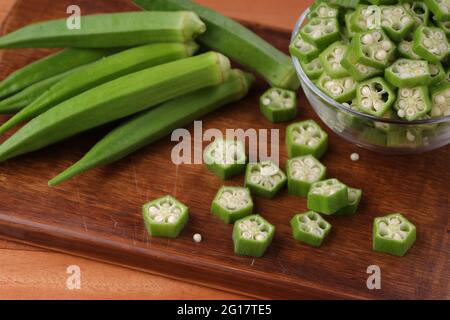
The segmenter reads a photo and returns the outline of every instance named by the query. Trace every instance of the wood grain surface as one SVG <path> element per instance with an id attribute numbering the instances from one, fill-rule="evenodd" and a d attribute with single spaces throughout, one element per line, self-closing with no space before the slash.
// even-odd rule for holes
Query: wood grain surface
<path id="1" fill-rule="evenodd" d="M 277 226 L 277 234 L 273 244 L 263 259 L 251 259 L 233 256 L 230 237 L 231 229 L 209 215 L 209 205 L 221 182 L 201 166 L 175 166 L 169 161 L 172 144 L 167 138 L 114 165 L 98 169 L 56 189 L 46 187 L 47 180 L 81 156 L 106 131 L 98 130 L 0 165 L 0 235 L 38 245 L 152 272 L 183 280 L 266 298 L 450 298 L 450 240 L 448 216 L 449 210 L 448 195 L 450 176 L 448 168 L 450 147 L 418 156 L 386 156 L 359 149 L 345 142 L 330 132 L 330 149 L 324 160 L 331 174 L 352 186 L 363 188 L 365 194 L 360 213 L 352 218 L 328 218 L 335 228 L 322 248 L 315 249 L 297 243 L 291 238 L 288 222 L 293 214 L 307 209 L 304 199 L 289 196 L 284 193 L 274 200 L 256 199 L 256 209 Z M 93 269 L 86 270 L 91 289 L 85 296 L 100 297 L 94 292 L 104 287 L 107 292 L 103 297 L 139 296 L 138 291 L 147 291 L 140 285 L 134 290 L 121 282 L 100 280 L 120 270 L 59 254 L 51 254 L 27 247 L 16 247 L 2 250 L 10 255 L 5 271 L 12 276 L 0 279 L 0 283 L 27 297 L 14 283 L 27 278 L 42 279 L 51 295 L 60 296 L 65 278 L 64 266 L 74 259 L 80 263 L 88 263 Z M 149 199 L 171 192 L 191 207 L 191 222 L 178 240 L 149 239 L 144 230 L 140 212 L 140 205 Z M 373 218 L 394 211 L 403 212 L 418 228 L 418 241 L 405 258 L 397 258 L 371 251 L 371 227 Z M 257 99 L 265 87 L 259 84 L 245 101 L 228 107 L 205 118 L 204 128 L 267 128 L 280 129 L 280 141 L 284 140 L 284 125 L 271 125 L 257 112 Z M 7 32 L 30 22 L 64 16 L 66 1 L 35 0 L 18 2 L 4 26 Z M 0 77 L 46 53 L 38 50 L 2 51 L 0 58 Z M 131 8 L 123 1 L 85 1 L 77 1 L 89 13 L 125 10 Z M 22 272 L 19 264 L 32 265 L 35 259 L 56 259 L 48 270 L 55 270 L 55 276 L 33 274 L 32 268 Z M 290 34 L 259 27 L 256 31 L 282 49 L 286 49 Z M 369 265 L 379 265 L 382 271 L 382 290 L 368 290 L 366 286 Z M 211 297 L 209 289 L 201 289 L 177 282 L 172 283 L 173 292 L 186 296 L 196 290 L 197 297 Z M 301 92 L 299 119 L 316 118 Z M 137 284 L 143 279 L 161 279 L 129 272 L 123 282 L 133 275 Z M 192 235 L 195 231 L 203 233 L 204 241 L 199 244 L 192 243 Z M 349 161 L 349 155 L 356 150 L 362 159 L 355 163 Z M 171 296 L 166 286 L 156 294 Z M 285 147 L 281 146 L 282 164 L 286 159 Z M 235 185 L 243 183 L 240 176 L 230 182 Z M 11 244 L 2 241 L 3 248 Z M 86 297 L 80 292 L 78 297 Z"/>

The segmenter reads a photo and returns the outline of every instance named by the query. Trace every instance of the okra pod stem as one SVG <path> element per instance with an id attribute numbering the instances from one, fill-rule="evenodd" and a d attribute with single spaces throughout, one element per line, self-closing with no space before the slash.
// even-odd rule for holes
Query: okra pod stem
<path id="1" fill-rule="evenodd" d="M 66 49 L 39 60 L 21 69 L 14 72 L 5 79 L 0 82 L 0 99 L 7 97 L 31 85 L 86 64 L 93 62 L 111 53 L 111 50 L 77 49 Z"/>
<path id="2" fill-rule="evenodd" d="M 300 86 L 293 66 L 289 57 L 274 47 L 251 31 L 235 21 L 224 16 L 212 10 L 196 4 L 187 0 L 133 0 L 137 5 L 147 10 L 168 11 L 188 10 L 197 13 L 207 26 L 207 31 L 198 38 L 201 43 L 212 49 L 222 53 L 243 65 L 255 70 L 273 86 L 287 89 L 296 90 Z"/>
<path id="3" fill-rule="evenodd" d="M 184 58 L 190 56 L 196 51 L 197 47 L 196 43 L 191 42 L 186 44 L 178 43 L 168 43 L 152 44 L 134 48 L 115 54 L 80 69 L 56 84 L 43 94 L 31 104 L 21 111 L 0 127 L 0 135 L 4 133 L 18 124 L 41 114 L 62 102 L 95 87 L 118 78 L 122 76 L 148 68 L 161 64 Z"/>
<path id="4" fill-rule="evenodd" d="M 114 162 L 154 142 L 171 133 L 174 129 L 184 126 L 201 117 L 227 104 L 241 99 L 245 97 L 254 79 L 250 74 L 246 74 L 238 70 L 233 70 L 225 83 L 212 88 L 206 88 L 165 103 L 156 108 L 143 113 L 113 130 L 101 140 L 79 161 L 49 182 L 49 186 L 54 186 L 67 180 L 92 168 Z"/>
<path id="5" fill-rule="evenodd" d="M 125 76 L 104 84 L 66 101 L 51 109 L 32 120 L 9 139 L 0 146 L 0 162 L 22 154 L 37 150 L 85 131 L 150 108 L 166 101 L 203 88 L 220 84 L 228 78 L 230 67 L 230 61 L 224 56 L 213 51 L 202 55 L 173 62 L 147 69 Z"/>
<path id="6" fill-rule="evenodd" d="M 57 48 L 66 47 L 89 48 L 105 48 L 128 47 L 158 42 L 184 42 L 189 41 L 205 31 L 205 25 L 194 12 L 128 12 L 122 13 L 91 15 L 81 17 L 81 28 L 76 30 L 67 29 L 66 19 L 54 20 L 30 25 L 8 34 L 0 38 L 0 48 Z"/>

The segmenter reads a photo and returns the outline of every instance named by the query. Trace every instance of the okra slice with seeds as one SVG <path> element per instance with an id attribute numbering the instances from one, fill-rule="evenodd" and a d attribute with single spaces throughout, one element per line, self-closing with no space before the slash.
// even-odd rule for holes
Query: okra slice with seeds
<path id="1" fill-rule="evenodd" d="M 337 18 L 339 13 L 339 11 L 337 8 L 329 6 L 327 3 L 323 2 L 313 8 L 311 12 L 307 15 L 309 20 L 316 18 Z"/>
<path id="2" fill-rule="evenodd" d="M 362 196 L 362 190 L 348 187 L 348 204 L 344 207 L 338 210 L 335 214 L 335 215 L 340 216 L 346 216 L 355 214 L 357 212 Z"/>
<path id="3" fill-rule="evenodd" d="M 272 198 L 285 186 L 286 182 L 286 176 L 280 168 L 274 163 L 270 161 L 265 161 L 263 162 L 255 163 L 251 163 L 247 165 L 246 175 L 245 180 L 245 185 L 251 192 L 253 194 L 268 198 Z"/>
<path id="4" fill-rule="evenodd" d="M 300 61 L 301 66 L 307 77 L 311 80 L 315 80 L 319 78 L 323 72 L 324 71 L 321 63 L 319 58 L 316 58 L 309 62 Z"/>
<path id="5" fill-rule="evenodd" d="M 421 26 L 422 25 L 426 25 L 428 24 L 429 16 L 429 9 L 427 5 L 422 1 L 413 1 L 411 2 L 404 2 L 403 5 L 404 7 L 414 19 L 414 27 L 417 28 Z"/>
<path id="6" fill-rule="evenodd" d="M 413 45 L 412 41 L 403 40 L 399 43 L 398 47 L 398 51 L 401 57 L 412 60 L 422 60 L 422 58 L 413 51 Z"/>
<path id="7" fill-rule="evenodd" d="M 370 78 L 378 76 L 383 74 L 383 70 L 362 64 L 357 61 L 354 51 L 350 49 L 346 53 L 343 58 L 341 62 L 342 66 L 346 69 L 352 78 L 357 81 L 363 81 Z"/>
<path id="8" fill-rule="evenodd" d="M 393 107 L 397 110 L 397 115 L 401 118 L 410 121 L 416 120 L 420 118 L 426 114 L 431 110 L 431 102 L 429 96 L 429 91 L 427 86 L 419 86 L 421 87 L 407 88 L 401 88 L 398 90 L 398 94 L 396 102 Z"/>
<path id="9" fill-rule="evenodd" d="M 297 114 L 297 100 L 295 92 L 278 88 L 271 88 L 265 93 L 261 96 L 260 101 L 260 110 L 263 115 L 270 121 L 276 123 L 280 122 L 289 121 L 295 118 Z"/>
<path id="10" fill-rule="evenodd" d="M 450 82 L 442 82 L 439 86 L 432 91 L 432 102 L 431 117 L 435 118 L 439 117 L 450 116 Z"/>
<path id="11" fill-rule="evenodd" d="M 246 164 L 246 158 L 245 149 L 241 141 L 217 139 L 207 146 L 204 152 L 204 159 L 206 167 L 211 171 L 224 180 L 228 179 L 244 171 Z"/>
<path id="12" fill-rule="evenodd" d="M 255 257 L 259 257 L 263 256 L 272 241 L 275 231 L 275 227 L 262 217 L 259 215 L 251 215 L 235 222 L 232 236 L 234 244 L 234 252 L 238 255 Z"/>
<path id="13" fill-rule="evenodd" d="M 189 217 L 189 209 L 175 198 L 169 195 L 152 201 L 143 206 L 143 215 L 146 228 L 149 234 L 153 237 L 163 237 L 176 238 L 184 228 L 188 221 Z"/>
<path id="14" fill-rule="evenodd" d="M 340 33 L 339 26 L 337 18 L 326 18 L 322 19 L 318 18 L 314 18 L 309 21 L 300 31 L 301 36 L 308 42 L 313 44 L 319 48 L 323 48 L 336 41 L 340 39 Z"/>
<path id="15" fill-rule="evenodd" d="M 355 97 L 356 93 L 357 82 L 350 76 L 334 79 L 330 76 L 324 72 L 318 80 L 317 86 L 326 94 L 333 99 L 338 102 L 345 102 L 351 100 Z"/>
<path id="16" fill-rule="evenodd" d="M 414 243 L 416 239 L 416 227 L 402 215 L 399 212 L 382 217 L 375 218 L 373 228 L 373 249 L 374 251 L 386 253 L 398 256 L 404 256 Z"/>
<path id="17" fill-rule="evenodd" d="M 344 77 L 349 76 L 348 71 L 340 64 L 348 48 L 342 41 L 337 41 L 324 50 L 319 56 L 320 61 L 326 73 L 333 78 L 340 78 Z"/>
<path id="18" fill-rule="evenodd" d="M 328 134 L 323 130 L 320 127 L 313 119 L 291 124 L 286 128 L 286 142 L 288 157 L 291 158 L 299 156 L 312 155 L 319 160 L 325 153 L 328 146 Z"/>
<path id="19" fill-rule="evenodd" d="M 398 59 L 389 67 L 385 71 L 385 79 L 395 86 L 400 88 L 405 87 L 412 87 L 417 86 L 424 85 L 428 84 L 431 75 L 430 72 L 428 62 L 423 60 Z"/>
<path id="20" fill-rule="evenodd" d="M 425 3 L 433 14 L 435 19 L 439 21 L 445 21 L 450 20 L 450 1 L 448 0 L 424 0 Z"/>
<path id="21" fill-rule="evenodd" d="M 309 62 L 316 58 L 319 55 L 320 51 L 315 45 L 305 41 L 302 36 L 301 33 L 298 33 L 292 42 L 289 47 L 290 54 L 298 58 L 300 62 Z"/>
<path id="22" fill-rule="evenodd" d="M 376 116 L 381 116 L 392 106 L 396 99 L 395 93 L 394 93 L 389 84 L 384 81 L 382 77 L 378 77 L 366 81 L 359 84 L 356 91 L 358 105 L 361 111 Z"/>
<path id="23" fill-rule="evenodd" d="M 377 68 L 386 68 L 391 62 L 395 54 L 396 46 L 382 30 L 374 30 L 356 34 L 352 41 L 350 50 L 354 50 L 357 62 Z"/>
<path id="24" fill-rule="evenodd" d="M 356 32 L 364 32 L 368 30 L 373 30 L 381 28 L 381 11 L 379 7 L 374 5 L 358 5 L 354 13 L 351 18 L 351 29 Z"/>
<path id="25" fill-rule="evenodd" d="M 431 63 L 429 62 L 428 64 L 430 72 L 430 78 L 428 84 L 431 87 L 439 83 L 444 80 L 446 76 L 445 71 L 442 64 L 440 63 Z"/>
<path id="26" fill-rule="evenodd" d="M 423 59 L 433 63 L 437 63 L 444 60 L 450 52 L 450 45 L 445 33 L 442 29 L 438 28 L 425 26 L 421 26 L 414 31 L 413 49 L 415 53 L 422 57 Z"/>
<path id="27" fill-rule="evenodd" d="M 252 214 L 253 210 L 253 202 L 250 193 L 249 189 L 240 187 L 223 186 L 218 192 L 211 206 L 211 210 L 212 214 L 216 215 L 222 220 L 226 223 L 234 223 L 235 221 Z"/>
<path id="28" fill-rule="evenodd" d="M 397 42 L 401 41 L 412 29 L 414 26 L 414 19 L 402 5 L 398 5 L 394 6 L 380 6 L 381 14 L 381 25 L 383 29 L 391 39 Z"/>
<path id="29" fill-rule="evenodd" d="M 306 197 L 313 183 L 323 180 L 326 176 L 326 167 L 318 160 L 312 155 L 305 156 L 297 157 L 291 159 L 287 161 L 287 176 L 288 190 L 289 194 Z"/>
<path id="30" fill-rule="evenodd" d="M 329 223 L 324 219 L 317 213 L 313 211 L 309 211 L 304 213 L 295 215 L 290 222 L 292 228 L 293 238 L 297 240 L 308 244 L 315 247 L 320 247 L 326 237 L 330 232 L 332 227 L 330 223 Z"/>
<path id="31" fill-rule="evenodd" d="M 312 185 L 307 197 L 307 205 L 308 209 L 327 215 L 331 215 L 348 205 L 348 189 L 346 185 L 336 179 L 330 179 L 326 180 L 317 182 Z"/>

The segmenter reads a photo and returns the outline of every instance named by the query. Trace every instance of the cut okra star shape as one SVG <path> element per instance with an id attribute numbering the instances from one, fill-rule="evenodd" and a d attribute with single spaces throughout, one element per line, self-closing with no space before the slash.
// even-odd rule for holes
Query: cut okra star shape
<path id="1" fill-rule="evenodd" d="M 320 159 L 326 151 L 328 146 L 328 136 L 326 132 L 322 130 L 316 122 L 312 120 L 307 120 L 301 122 L 290 124 L 286 130 L 286 143 L 288 155 L 289 158 L 306 155 L 313 155 L 315 158 Z"/>
<path id="2" fill-rule="evenodd" d="M 426 26 L 422 26 L 417 28 L 414 34 L 413 47 L 414 52 L 415 52 L 424 59 L 430 62 L 437 63 L 443 60 L 450 52 L 450 45 L 446 37 L 445 33 L 442 29 L 433 27 Z"/>
<path id="3" fill-rule="evenodd" d="M 236 254 L 246 256 L 259 257 L 263 256 L 268 247 L 272 241 L 275 231 L 275 227 L 259 215 L 252 215 L 236 221 L 234 225 L 232 238 L 234 243 L 234 250 Z"/>
<path id="4" fill-rule="evenodd" d="M 283 188 L 286 183 L 286 176 L 282 171 L 277 165 L 270 161 L 263 161 L 265 162 L 253 163 L 248 164 L 246 172 L 245 182 L 245 186 L 250 189 L 253 194 L 268 198 L 272 198 Z"/>
<path id="5" fill-rule="evenodd" d="M 388 83 L 381 78 L 377 77 L 366 81 L 359 84 L 356 91 L 357 98 L 357 102 L 360 107 L 361 111 L 373 115 L 381 117 L 387 112 L 396 100 L 395 94 Z"/>
<path id="6" fill-rule="evenodd" d="M 206 167 L 211 171 L 224 180 L 229 178 L 244 171 L 246 164 L 246 159 L 245 150 L 242 142 L 232 140 L 216 139 L 214 142 L 207 146 L 204 152 L 204 159 Z"/>
<path id="7" fill-rule="evenodd" d="M 310 211 L 305 213 L 296 215 L 292 218 L 290 223 L 292 228 L 293 237 L 297 240 L 308 244 L 315 247 L 319 247 L 322 243 L 326 236 L 330 233 L 331 229 L 331 225 L 317 213 L 313 211 Z"/>
<path id="8" fill-rule="evenodd" d="M 411 87 L 423 85 L 427 85 L 430 79 L 430 73 L 428 61 L 420 60 L 398 59 L 390 67 L 385 70 L 385 77 L 389 82 L 395 86 L 400 88 L 407 87 Z"/>
<path id="9" fill-rule="evenodd" d="M 416 240 L 416 227 L 398 212 L 384 217 L 377 218 L 374 220 L 373 231 L 373 250 L 375 251 L 387 253 L 398 256 L 404 256 L 406 253 Z"/>
<path id="10" fill-rule="evenodd" d="M 326 180 L 317 182 L 312 185 L 308 194 L 307 203 L 308 209 L 324 214 L 331 215 L 348 205 L 348 190 L 347 186 L 336 179 L 330 179 Z"/>
<path id="11" fill-rule="evenodd" d="M 398 97 L 396 102 L 394 106 L 397 111 L 397 115 L 401 118 L 406 119 L 410 121 L 414 120 L 419 119 L 431 110 L 431 102 L 429 98 L 429 92 L 428 87 L 424 86 L 419 87 L 409 88 L 400 88 L 398 92 Z"/>
<path id="12" fill-rule="evenodd" d="M 301 196 L 306 197 L 313 183 L 320 181 L 324 179 L 326 175 L 326 167 L 319 162 L 314 156 L 310 155 L 289 159 L 287 163 L 287 168 L 288 190 L 289 194 Z"/>
<path id="13" fill-rule="evenodd" d="M 247 188 L 223 186 L 218 192 L 212 204 L 211 208 L 211 212 L 216 215 L 222 220 L 226 223 L 233 223 L 237 220 L 249 215 L 253 213 L 253 202 L 251 197 L 250 192 Z"/>
<path id="14" fill-rule="evenodd" d="M 261 96 L 260 101 L 260 110 L 265 117 L 270 121 L 275 123 L 280 122 L 288 121 L 294 119 L 297 114 L 297 100 L 295 92 L 278 88 L 270 88 L 266 93 Z"/>

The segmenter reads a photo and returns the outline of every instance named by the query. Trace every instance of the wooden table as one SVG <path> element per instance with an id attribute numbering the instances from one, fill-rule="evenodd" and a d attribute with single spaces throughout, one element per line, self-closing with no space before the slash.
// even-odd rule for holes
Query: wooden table
<path id="1" fill-rule="evenodd" d="M 42 249 L 23 245 L 7 241 L 0 240 L 0 299 L 104 299 L 205 299 L 237 299 L 245 297 L 169 279 L 163 277 L 150 275 L 107 264 L 92 261 L 68 255 L 52 252 Z M 197 1 L 214 8 L 232 17 L 286 29 L 292 28 L 298 15 L 310 1 L 284 0 L 282 7 L 278 0 L 259 0 L 256 7 L 253 0 L 230 0 L 226 1 L 204 0 Z M 79 265 L 82 271 L 82 285 L 81 290 L 66 290 L 67 267 L 71 265 Z M 0 4 L 0 23 L 14 4 L 14 0 L 2 0 Z"/>

